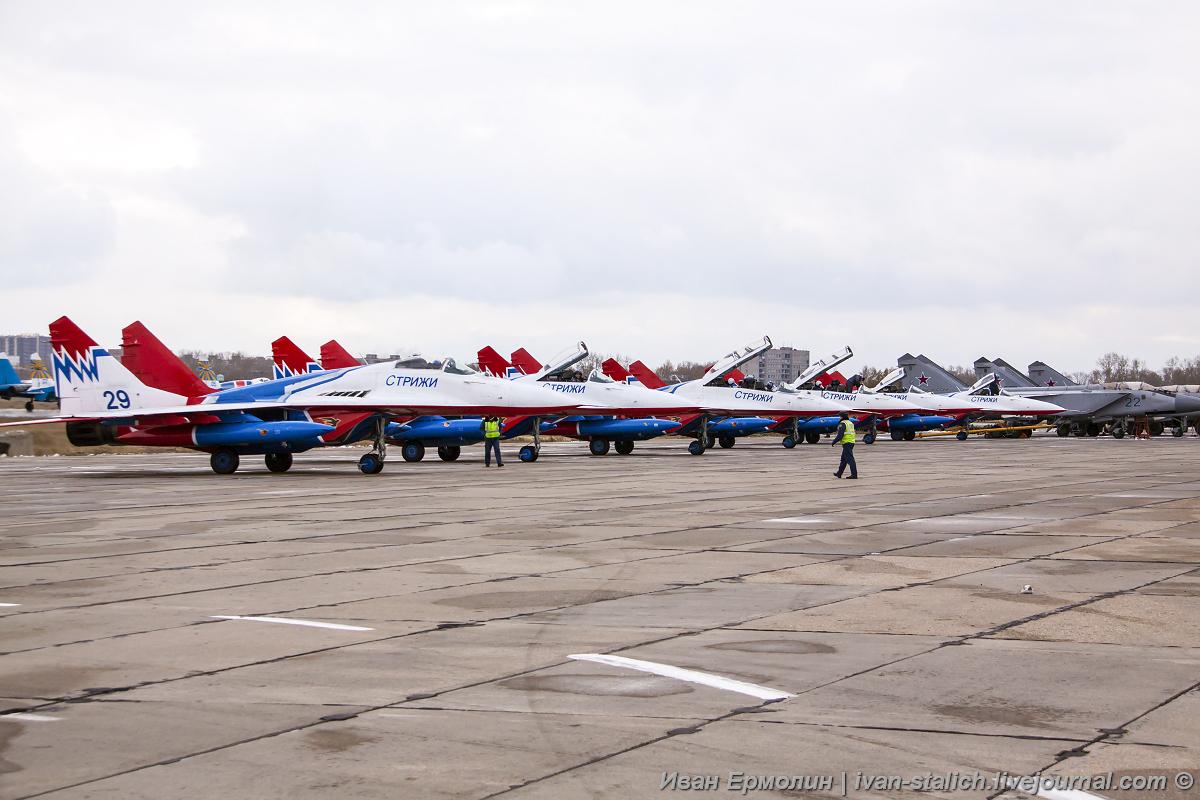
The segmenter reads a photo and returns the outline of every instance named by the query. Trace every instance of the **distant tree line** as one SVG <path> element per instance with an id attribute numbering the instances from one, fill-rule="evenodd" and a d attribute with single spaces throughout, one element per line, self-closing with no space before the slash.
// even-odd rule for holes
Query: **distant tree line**
<path id="1" fill-rule="evenodd" d="M 198 373 L 201 361 L 208 363 L 219 378 L 225 380 L 244 380 L 256 378 L 271 378 L 273 370 L 273 362 L 270 357 L 248 355 L 241 352 L 206 354 L 195 351 L 180 351 L 179 356 L 189 368 Z"/>

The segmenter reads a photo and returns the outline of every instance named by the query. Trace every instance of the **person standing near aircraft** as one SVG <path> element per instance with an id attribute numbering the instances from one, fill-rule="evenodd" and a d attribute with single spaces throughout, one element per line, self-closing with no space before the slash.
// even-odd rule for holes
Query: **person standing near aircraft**
<path id="1" fill-rule="evenodd" d="M 833 474 L 837 478 L 841 478 L 844 471 L 848 465 L 851 473 L 848 479 L 857 479 L 857 468 L 853 452 L 856 436 L 854 422 L 850 420 L 848 412 L 841 412 L 840 421 L 834 436 L 832 446 L 836 447 L 840 443 L 842 447 L 841 459 L 838 470 Z"/>
<path id="2" fill-rule="evenodd" d="M 501 418 L 490 416 L 484 418 L 482 422 L 485 441 L 485 467 L 490 467 L 491 455 L 494 449 L 498 468 L 503 466 L 500 445 L 501 429 L 502 425 Z"/>

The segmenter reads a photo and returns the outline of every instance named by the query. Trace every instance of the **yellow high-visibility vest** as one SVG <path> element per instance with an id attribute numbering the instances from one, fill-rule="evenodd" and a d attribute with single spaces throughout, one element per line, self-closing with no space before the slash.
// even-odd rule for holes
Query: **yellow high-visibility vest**
<path id="1" fill-rule="evenodd" d="M 840 443 L 845 444 L 854 444 L 856 440 L 856 433 L 854 424 L 852 420 L 845 420 L 841 423 L 844 425 L 844 431 L 840 440 Z"/>
<path id="2" fill-rule="evenodd" d="M 485 438 L 491 439 L 500 438 L 501 434 L 501 426 L 499 420 L 495 419 L 485 420 L 483 426 Z"/>

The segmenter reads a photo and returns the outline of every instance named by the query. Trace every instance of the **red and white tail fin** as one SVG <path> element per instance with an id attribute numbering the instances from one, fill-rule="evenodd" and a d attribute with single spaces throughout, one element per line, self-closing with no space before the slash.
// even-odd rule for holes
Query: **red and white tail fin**
<path id="1" fill-rule="evenodd" d="M 335 340 L 331 340 L 320 346 L 320 363 L 322 368 L 327 370 L 361 366 L 361 362 L 353 356 L 339 343 Z"/>
<path id="2" fill-rule="evenodd" d="M 617 382 L 626 382 L 632 374 L 613 358 L 609 358 L 601 364 L 603 373 Z"/>
<path id="3" fill-rule="evenodd" d="M 273 375 L 274 379 L 322 371 L 321 366 L 310 356 L 298 347 L 290 338 L 284 336 L 272 342 L 272 356 L 274 364 Z"/>
<path id="4" fill-rule="evenodd" d="M 657 374 L 641 361 L 639 360 L 630 364 L 629 369 L 630 373 L 640 382 L 649 389 L 660 389 L 667 385 Z"/>
<path id="5" fill-rule="evenodd" d="M 485 346 L 477 352 L 478 363 L 481 369 L 485 372 L 497 377 L 511 377 L 512 365 L 499 354 L 495 349 L 490 346 Z"/>
<path id="6" fill-rule="evenodd" d="M 511 358 L 512 364 L 523 374 L 528 375 L 535 374 L 542 371 L 542 364 L 524 348 L 520 348 L 512 353 Z"/>
<path id="7" fill-rule="evenodd" d="M 68 318 L 64 316 L 50 324 L 56 391 L 60 399 L 62 416 L 87 416 L 97 412 L 129 410 L 187 404 L 189 397 L 154 388 L 142 382 Z"/>
<path id="8" fill-rule="evenodd" d="M 215 391 L 203 382 L 186 364 L 138 320 L 122 329 L 122 365 L 145 384 L 161 390 L 189 397 L 200 397 Z"/>

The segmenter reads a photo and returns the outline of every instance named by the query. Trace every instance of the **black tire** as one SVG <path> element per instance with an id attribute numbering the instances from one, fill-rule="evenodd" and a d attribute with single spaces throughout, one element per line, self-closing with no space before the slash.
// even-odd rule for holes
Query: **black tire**
<path id="1" fill-rule="evenodd" d="M 419 442 L 405 442 L 401 448 L 401 454 L 403 459 L 408 462 L 418 462 L 424 459 L 425 453 L 425 448 L 423 444 Z"/>
<path id="2" fill-rule="evenodd" d="M 736 439 L 731 435 L 725 434 L 718 437 L 718 442 L 721 448 L 728 449 L 733 448 L 736 443 Z"/>
<path id="3" fill-rule="evenodd" d="M 1062 437 L 1068 437 L 1071 432 L 1071 426 L 1068 424 L 1059 424 L 1055 430 L 1057 436 Z"/>
<path id="4" fill-rule="evenodd" d="M 1086 431 L 1087 423 L 1081 423 L 1072 428 L 1072 433 L 1075 437 L 1080 438 L 1086 436 Z"/>
<path id="5" fill-rule="evenodd" d="M 905 431 L 903 434 L 903 441 L 914 441 L 916 437 L 916 431 Z"/>
<path id="6" fill-rule="evenodd" d="M 461 446 L 438 446 L 437 452 L 440 459 L 445 462 L 452 462 L 458 460 L 461 454 Z"/>
<path id="7" fill-rule="evenodd" d="M 0 390 L 0 399 L 5 400 L 9 400 L 13 398 L 13 394 L 11 390 Z"/>
<path id="8" fill-rule="evenodd" d="M 384 460 L 377 454 L 372 452 L 363 455 L 358 462 L 358 467 L 363 474 L 372 475 L 378 474 L 383 470 L 384 464 Z"/>
<path id="9" fill-rule="evenodd" d="M 956 433 L 956 438 L 960 441 L 966 441 L 968 438 L 968 431 L 963 430 Z"/>
<path id="10" fill-rule="evenodd" d="M 691 455 L 702 455 L 705 451 L 704 443 L 699 440 L 694 440 L 688 444 L 688 450 Z"/>
<path id="11" fill-rule="evenodd" d="M 536 448 L 531 445 L 525 445 L 520 450 L 518 454 L 519 458 L 522 462 L 531 463 L 537 461 L 539 453 Z"/>
<path id="12" fill-rule="evenodd" d="M 606 439 L 595 438 L 589 441 L 589 452 L 595 456 L 604 456 L 609 452 L 610 446 L 610 442 Z"/>
<path id="13" fill-rule="evenodd" d="M 797 442 L 790 436 L 785 436 L 782 441 L 783 448 L 792 449 L 795 447 Z"/>
<path id="14" fill-rule="evenodd" d="M 218 474 L 225 475 L 233 474 L 237 471 L 240 461 L 239 455 L 231 449 L 227 448 L 222 448 L 210 454 L 210 466 L 213 471 Z"/>
<path id="15" fill-rule="evenodd" d="M 1089 438 L 1094 438 L 1099 436 L 1102 430 L 1102 426 L 1098 423 L 1092 422 L 1087 424 L 1086 429 L 1086 433 Z"/>
<path id="16" fill-rule="evenodd" d="M 35 408 L 34 403 L 31 399 L 24 404 L 25 411 L 29 412 L 33 412 Z"/>
<path id="17" fill-rule="evenodd" d="M 614 443 L 615 449 L 619 455 L 628 455 L 632 453 L 636 443 L 632 440 L 621 440 Z"/>
<path id="18" fill-rule="evenodd" d="M 805 441 L 810 444 L 816 444 L 820 442 L 820 433 L 813 431 L 805 433 Z"/>
<path id="19" fill-rule="evenodd" d="M 1181 424 L 1174 427 L 1172 433 L 1173 436 L 1178 438 L 1183 436 L 1187 428 Z"/>
<path id="20" fill-rule="evenodd" d="M 265 456 L 265 463 L 269 471 L 276 473 L 283 473 L 288 471 L 293 465 L 293 454 L 289 452 L 282 452 L 280 453 L 267 453 Z"/>
<path id="21" fill-rule="evenodd" d="M 863 440 L 864 444 L 871 445 L 875 443 L 877 436 L 876 432 L 869 432 L 864 435 Z"/>
<path id="22" fill-rule="evenodd" d="M 894 441 L 900 441 L 904 439 L 904 434 L 899 431 L 889 431 L 889 437 Z"/>
<path id="23" fill-rule="evenodd" d="M 1163 422 L 1155 420 L 1150 422 L 1150 432 L 1151 436 L 1159 436 L 1164 432 L 1165 428 Z"/>
<path id="24" fill-rule="evenodd" d="M 1123 425 L 1117 425 L 1112 428 L 1111 434 L 1114 439 L 1122 439 L 1127 434 Z"/>

